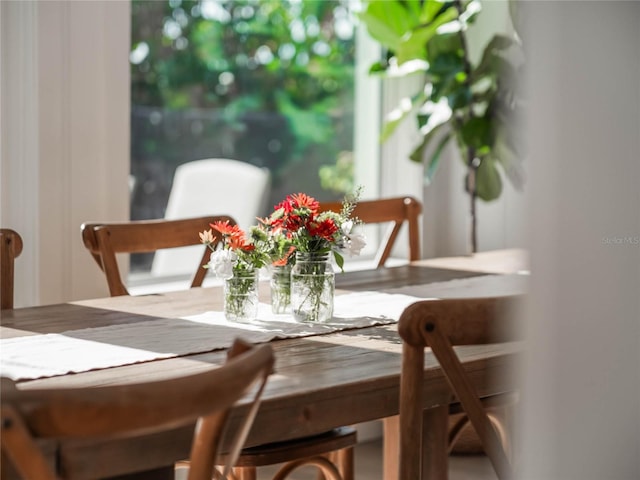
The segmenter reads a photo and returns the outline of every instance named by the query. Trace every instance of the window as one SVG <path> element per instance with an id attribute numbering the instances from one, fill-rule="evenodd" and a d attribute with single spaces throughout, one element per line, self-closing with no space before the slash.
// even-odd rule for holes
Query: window
<path id="1" fill-rule="evenodd" d="M 267 209 L 292 192 L 303 191 L 321 200 L 339 199 L 355 185 L 354 143 L 357 21 L 354 12 L 357 3 L 351 1 L 280 0 L 132 1 L 131 91 L 131 164 L 132 186 L 131 219 L 160 218 L 164 216 L 175 168 L 188 161 L 206 158 L 231 158 L 269 169 L 272 178 Z M 137 256 L 132 259 L 131 272 L 148 270 L 151 257 Z M 364 181 L 369 184 L 376 183 L 377 169 L 368 164 Z M 376 142 L 376 136 L 369 135 L 369 143 Z"/>

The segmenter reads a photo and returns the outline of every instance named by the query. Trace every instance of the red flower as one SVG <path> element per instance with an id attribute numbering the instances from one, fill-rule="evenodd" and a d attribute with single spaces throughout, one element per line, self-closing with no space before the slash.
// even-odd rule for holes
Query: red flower
<path id="1" fill-rule="evenodd" d="M 275 211 L 270 217 L 261 221 L 272 228 L 294 232 L 306 225 L 306 223 L 314 219 L 319 207 L 319 202 L 313 198 L 303 193 L 288 195 L 285 200 L 275 206 Z"/>
<path id="2" fill-rule="evenodd" d="M 334 234 L 338 231 L 338 227 L 332 219 L 326 219 L 320 222 L 311 221 L 307 224 L 307 228 L 308 232 L 311 237 L 319 237 L 324 239 L 330 242 L 334 240 Z"/>
<path id="3" fill-rule="evenodd" d="M 317 213 L 319 206 L 319 202 L 314 198 L 307 195 L 303 193 L 288 195 L 287 199 L 293 209 L 307 209 L 311 211 L 311 213 Z"/>

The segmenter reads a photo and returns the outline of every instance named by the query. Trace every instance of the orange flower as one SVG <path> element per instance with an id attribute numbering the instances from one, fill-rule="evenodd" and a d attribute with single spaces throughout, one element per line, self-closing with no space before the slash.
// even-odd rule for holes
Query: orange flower
<path id="1" fill-rule="evenodd" d="M 240 249 L 246 251 L 251 251 L 255 249 L 255 245 L 246 242 L 244 235 L 233 235 L 228 238 L 228 245 L 231 250 L 235 250 Z"/>
<path id="2" fill-rule="evenodd" d="M 275 266 L 285 266 L 288 262 L 289 257 L 293 254 L 294 254 L 295 250 L 296 250 L 294 246 L 290 246 L 288 251 L 281 259 L 277 260 L 272 263 Z"/>
<path id="3" fill-rule="evenodd" d="M 239 232 L 242 233 L 240 229 L 237 225 L 229 225 L 229 221 L 227 220 L 225 221 L 218 221 L 210 224 L 210 226 L 218 231 L 223 235 L 228 235 L 230 236 L 235 235 Z"/>
<path id="4" fill-rule="evenodd" d="M 319 207 L 319 202 L 314 198 L 309 196 L 304 193 L 291 194 L 287 199 L 293 209 L 298 209 L 305 208 L 309 209 L 312 213 L 316 213 Z"/>
<path id="5" fill-rule="evenodd" d="M 244 231 L 237 225 L 229 225 L 229 221 L 219 221 L 210 224 L 214 230 L 215 229 L 221 233 L 226 244 L 231 250 L 240 249 L 246 251 L 250 251 L 254 250 L 255 246 L 249 243 L 247 243 Z"/>

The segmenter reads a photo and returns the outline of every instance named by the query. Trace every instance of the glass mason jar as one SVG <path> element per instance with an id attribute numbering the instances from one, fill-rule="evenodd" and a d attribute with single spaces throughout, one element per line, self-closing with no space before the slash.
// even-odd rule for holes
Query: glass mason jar
<path id="1" fill-rule="evenodd" d="M 333 317 L 335 281 L 333 268 L 329 261 L 329 253 L 310 253 L 296 252 L 296 262 L 291 272 L 291 307 L 294 320 L 305 322 L 327 322 Z"/>
<path id="2" fill-rule="evenodd" d="M 259 302 L 258 291 L 259 279 L 257 270 L 249 272 L 234 272 L 234 276 L 224 281 L 224 311 L 226 319 L 230 321 L 245 322 L 257 318 L 258 306 Z"/>
<path id="3" fill-rule="evenodd" d="M 291 265 L 284 265 L 282 266 L 271 266 L 271 273 L 270 288 L 272 313 L 279 314 L 290 313 L 291 281 Z"/>

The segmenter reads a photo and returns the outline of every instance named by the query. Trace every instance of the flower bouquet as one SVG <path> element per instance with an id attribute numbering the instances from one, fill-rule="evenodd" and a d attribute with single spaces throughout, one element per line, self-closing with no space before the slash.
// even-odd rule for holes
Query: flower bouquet
<path id="1" fill-rule="evenodd" d="M 289 195 L 285 200 L 276 206 L 274 212 L 267 218 L 261 220 L 264 228 L 273 235 L 282 235 L 289 247 L 280 262 L 286 264 L 293 264 L 291 275 L 291 307 L 294 318 L 300 321 L 323 322 L 333 318 L 333 301 L 335 285 L 333 268 L 329 262 L 329 256 L 332 252 L 337 265 L 342 269 L 344 264 L 343 252 L 357 256 L 366 243 L 362 235 L 352 233 L 353 226 L 359 221 L 351 217 L 359 195 L 359 190 L 355 196 L 345 198 L 341 212 L 319 212 L 319 201 L 303 193 Z"/>
<path id="2" fill-rule="evenodd" d="M 283 230 L 278 228 L 266 228 L 265 225 L 261 225 L 258 230 L 262 232 L 261 245 L 265 246 L 270 259 L 270 282 L 271 302 L 272 312 L 276 314 L 281 314 L 290 313 L 291 275 L 291 270 L 295 261 L 294 247 L 291 240 Z"/>
<path id="3" fill-rule="evenodd" d="M 224 310 L 226 318 L 231 321 L 246 321 L 256 318 L 258 305 L 258 270 L 265 265 L 268 260 L 268 256 L 263 248 L 258 248 L 260 240 L 260 235 L 254 235 L 254 228 L 252 228 L 251 238 L 247 241 L 245 232 L 236 225 L 230 225 L 228 221 L 214 222 L 210 226 L 222 234 L 222 248 L 216 249 L 213 245 L 214 238 L 211 230 L 199 233 L 202 243 L 207 244 L 212 251 L 209 264 L 206 266 L 214 272 L 216 276 L 224 280 Z"/>

